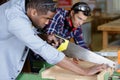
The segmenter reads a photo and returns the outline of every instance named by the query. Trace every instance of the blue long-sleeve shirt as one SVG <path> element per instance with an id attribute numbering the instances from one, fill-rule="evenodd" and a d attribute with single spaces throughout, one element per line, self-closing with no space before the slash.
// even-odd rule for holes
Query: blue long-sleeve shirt
<path id="1" fill-rule="evenodd" d="M 33 29 L 32 22 L 31 22 L 26 14 L 25 7 L 25 0 L 21 0 L 15 1 L 17 2 L 13 4 L 10 2 L 11 0 L 6 3 L 0 6 L 0 41 L 0 80 L 16 80 L 16 78 L 19 74 L 21 71 L 27 56 L 28 52 L 28 50 L 25 50 L 24 52 L 25 46 L 26 46 L 30 48 L 36 53 L 38 54 L 45 59 L 48 63 L 53 64 L 55 64 L 61 61 L 65 56 L 62 52 L 57 51 L 56 49 L 49 45 L 38 36 L 36 34 Z"/>

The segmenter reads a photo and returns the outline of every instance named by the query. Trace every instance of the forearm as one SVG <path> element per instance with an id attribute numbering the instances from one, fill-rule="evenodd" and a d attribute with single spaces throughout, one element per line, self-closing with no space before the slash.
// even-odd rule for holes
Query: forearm
<path id="1" fill-rule="evenodd" d="M 84 69 L 80 67 L 71 60 L 69 60 L 69 59 L 65 57 L 62 61 L 57 64 L 59 66 L 63 68 L 67 69 L 76 73 L 80 75 L 87 75 L 87 70 Z"/>

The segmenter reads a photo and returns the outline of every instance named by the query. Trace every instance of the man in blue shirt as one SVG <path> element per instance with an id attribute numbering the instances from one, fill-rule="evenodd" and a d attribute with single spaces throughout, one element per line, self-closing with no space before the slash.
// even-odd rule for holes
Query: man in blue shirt
<path id="1" fill-rule="evenodd" d="M 21 71 L 23 67 L 25 61 L 28 54 L 28 48 L 32 49 L 36 54 L 38 54 L 45 59 L 48 63 L 53 64 L 57 64 L 57 65 L 72 71 L 80 75 L 93 75 L 98 72 L 101 71 L 106 68 L 106 65 L 101 64 L 103 65 L 94 66 L 90 68 L 86 69 L 82 69 L 82 68 L 77 66 L 76 64 L 69 60 L 65 56 L 62 52 L 60 52 L 53 47 L 48 44 L 39 37 L 38 36 L 36 33 L 36 27 L 39 28 L 44 28 L 45 25 L 49 23 L 49 21 L 54 15 L 54 13 L 50 11 L 54 8 L 54 4 L 52 0 L 26 0 L 26 3 L 25 0 L 19 0 L 14 2 L 9 1 L 6 3 L 0 6 L 0 48 L 0 80 L 15 80 Z"/>

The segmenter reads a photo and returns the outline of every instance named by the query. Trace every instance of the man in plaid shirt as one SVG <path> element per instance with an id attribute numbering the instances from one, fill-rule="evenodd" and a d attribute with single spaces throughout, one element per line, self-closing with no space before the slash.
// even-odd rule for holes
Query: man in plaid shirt
<path id="1" fill-rule="evenodd" d="M 80 46 L 88 49 L 88 46 L 87 48 L 86 44 L 83 39 L 83 35 L 82 31 L 81 26 L 90 14 L 90 9 L 88 5 L 89 4 L 87 4 L 83 2 L 79 2 L 75 4 L 74 4 L 70 11 L 65 10 L 60 8 L 57 8 L 56 11 L 57 11 L 55 15 L 51 21 L 49 25 L 46 26 L 44 30 L 45 30 L 46 33 L 50 35 L 55 34 L 60 36 L 69 40 L 71 38 L 73 38 L 75 43 L 78 45 L 80 45 Z"/>

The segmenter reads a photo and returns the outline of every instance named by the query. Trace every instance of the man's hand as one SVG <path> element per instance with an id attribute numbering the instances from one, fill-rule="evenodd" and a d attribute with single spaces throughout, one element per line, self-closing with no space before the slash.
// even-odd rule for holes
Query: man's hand
<path id="1" fill-rule="evenodd" d="M 56 48 L 58 48 L 61 43 L 62 43 L 61 39 L 57 39 L 55 35 L 53 34 L 40 34 L 39 37 L 40 37 L 44 40 L 48 42 L 48 43 Z"/>
<path id="2" fill-rule="evenodd" d="M 52 35 L 47 35 L 47 42 L 56 48 L 59 46 L 59 42 L 55 36 L 54 34 L 50 34 Z"/>
<path id="3" fill-rule="evenodd" d="M 93 75 L 102 71 L 108 68 L 108 65 L 104 64 L 99 64 L 101 65 L 96 65 L 91 67 L 87 69 L 88 73 L 87 72 L 88 77 L 89 75 Z"/>

